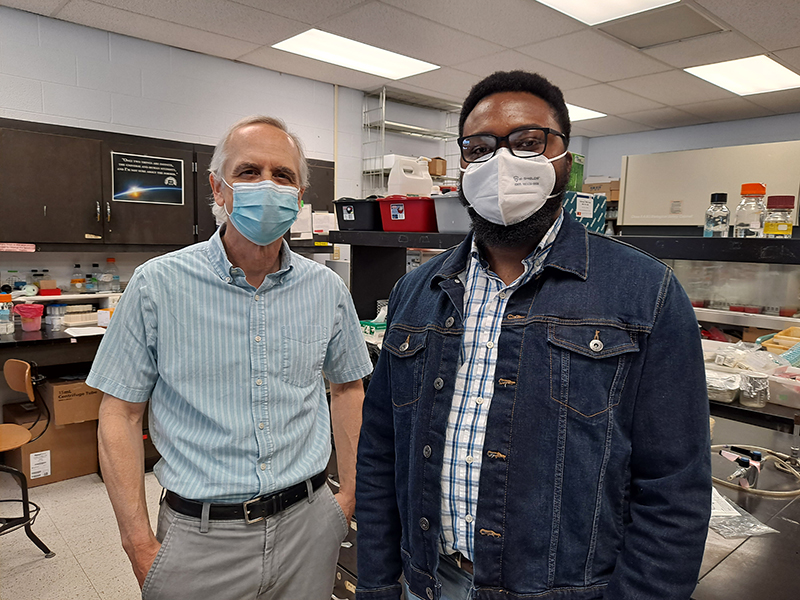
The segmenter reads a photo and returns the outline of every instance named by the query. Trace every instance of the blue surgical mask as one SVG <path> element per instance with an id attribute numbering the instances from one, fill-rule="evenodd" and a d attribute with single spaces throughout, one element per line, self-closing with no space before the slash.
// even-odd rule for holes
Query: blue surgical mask
<path id="1" fill-rule="evenodd" d="M 255 182 L 238 182 L 231 185 L 222 177 L 223 182 L 233 190 L 233 209 L 231 213 L 226 213 L 234 227 L 247 239 L 257 245 L 266 246 L 283 236 L 290 228 L 295 221 L 299 212 L 298 203 L 299 190 L 292 186 L 279 185 L 270 180 Z"/>

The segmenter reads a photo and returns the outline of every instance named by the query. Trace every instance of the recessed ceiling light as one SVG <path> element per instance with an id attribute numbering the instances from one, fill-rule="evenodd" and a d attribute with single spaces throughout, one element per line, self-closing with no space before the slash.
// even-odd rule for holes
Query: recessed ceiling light
<path id="1" fill-rule="evenodd" d="M 607 116 L 606 114 L 589 109 L 580 107 L 567 103 L 567 107 L 569 112 L 569 117 L 571 122 L 598 118 Z"/>
<path id="2" fill-rule="evenodd" d="M 680 0 L 607 0 L 603 1 L 569 0 L 537 0 L 538 2 L 591 26 L 678 2 Z"/>
<path id="3" fill-rule="evenodd" d="M 332 64 L 390 79 L 396 80 L 438 69 L 439 66 L 315 29 L 311 29 L 272 46 L 274 48 Z"/>
<path id="4" fill-rule="evenodd" d="M 800 75 L 786 68 L 767 56 L 760 55 L 751 57 L 683 69 L 687 72 L 711 83 L 741 96 L 777 91 L 796 88 L 800 88 Z"/>

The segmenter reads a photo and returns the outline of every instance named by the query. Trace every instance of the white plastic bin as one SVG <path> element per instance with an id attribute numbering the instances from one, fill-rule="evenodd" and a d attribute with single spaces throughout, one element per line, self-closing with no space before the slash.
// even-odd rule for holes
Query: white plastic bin
<path id="1" fill-rule="evenodd" d="M 471 226 L 471 222 L 466 208 L 461 204 L 457 192 L 433 197 L 435 205 L 436 217 L 439 233 L 469 233 Z"/>

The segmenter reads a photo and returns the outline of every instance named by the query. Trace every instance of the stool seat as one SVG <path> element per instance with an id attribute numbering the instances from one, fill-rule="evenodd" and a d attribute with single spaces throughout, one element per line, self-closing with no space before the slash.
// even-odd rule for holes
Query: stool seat
<path id="1" fill-rule="evenodd" d="M 17 424 L 0 424 L 0 453 L 17 449 L 29 442 L 31 438 L 31 434 L 29 430 Z"/>

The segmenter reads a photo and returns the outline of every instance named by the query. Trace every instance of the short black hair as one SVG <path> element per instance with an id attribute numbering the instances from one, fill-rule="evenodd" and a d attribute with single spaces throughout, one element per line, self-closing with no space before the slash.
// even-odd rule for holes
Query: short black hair
<path id="1" fill-rule="evenodd" d="M 561 131 L 566 137 L 565 143 L 570 141 L 571 124 L 568 111 L 561 90 L 539 74 L 518 70 L 514 71 L 501 71 L 495 72 L 473 86 L 463 104 L 459 120 L 459 135 L 463 135 L 463 129 L 466 119 L 480 101 L 493 94 L 504 92 L 527 92 L 540 98 L 549 104 L 559 125 Z"/>

